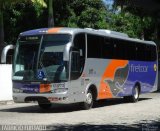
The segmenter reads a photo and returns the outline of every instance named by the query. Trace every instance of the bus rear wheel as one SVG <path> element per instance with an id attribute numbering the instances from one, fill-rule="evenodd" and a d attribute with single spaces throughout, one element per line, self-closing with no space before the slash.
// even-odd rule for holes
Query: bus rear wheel
<path id="1" fill-rule="evenodd" d="M 45 103 L 40 103 L 38 102 L 39 107 L 42 109 L 47 110 L 51 108 L 52 104 L 50 103 L 43 104 Z"/>
<path id="2" fill-rule="evenodd" d="M 93 102 L 94 102 L 93 98 L 93 94 L 91 90 L 89 89 L 86 95 L 86 101 L 82 103 L 82 108 L 86 110 L 91 109 L 93 106 Z"/>
<path id="3" fill-rule="evenodd" d="M 140 91 L 138 86 L 135 86 L 133 89 L 132 95 L 130 96 L 124 96 L 124 100 L 127 102 L 131 102 L 134 103 L 138 101 L 139 99 L 139 97 Z"/>

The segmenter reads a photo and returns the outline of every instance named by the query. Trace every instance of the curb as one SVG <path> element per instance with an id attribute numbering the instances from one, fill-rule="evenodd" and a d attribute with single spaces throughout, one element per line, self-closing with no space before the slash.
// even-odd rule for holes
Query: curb
<path id="1" fill-rule="evenodd" d="M 0 101 L 0 105 L 7 105 L 14 104 L 14 101 L 12 100 L 7 100 L 5 101 Z"/>

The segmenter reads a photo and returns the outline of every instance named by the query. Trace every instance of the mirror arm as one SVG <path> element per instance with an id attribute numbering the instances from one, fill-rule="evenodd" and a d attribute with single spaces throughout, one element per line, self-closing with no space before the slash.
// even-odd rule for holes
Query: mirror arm
<path id="1" fill-rule="evenodd" d="M 7 55 L 8 51 L 15 48 L 15 46 L 13 45 L 8 45 L 4 47 L 2 51 L 1 58 L 1 63 L 6 64 Z"/>

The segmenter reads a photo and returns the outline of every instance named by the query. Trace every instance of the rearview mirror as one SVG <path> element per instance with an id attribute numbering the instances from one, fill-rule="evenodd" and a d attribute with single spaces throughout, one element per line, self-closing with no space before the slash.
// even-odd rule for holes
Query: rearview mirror
<path id="1" fill-rule="evenodd" d="M 1 62 L 2 64 L 6 64 L 7 60 L 6 62 L 7 56 L 8 51 L 15 48 L 15 46 L 13 45 L 8 45 L 4 47 L 2 51 L 1 58 Z"/>

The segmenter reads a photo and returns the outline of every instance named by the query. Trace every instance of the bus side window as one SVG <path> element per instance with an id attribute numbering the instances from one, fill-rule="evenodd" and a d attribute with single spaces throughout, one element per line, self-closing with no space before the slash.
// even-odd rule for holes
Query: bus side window
<path id="1" fill-rule="evenodd" d="M 115 51 L 115 57 L 118 59 L 127 59 L 126 56 L 126 51 L 125 48 L 126 50 L 125 46 L 125 42 L 126 41 L 122 40 L 118 39 L 120 40 L 116 39 L 114 40 L 114 44 L 116 44 Z"/>
<path id="2" fill-rule="evenodd" d="M 74 47 L 80 51 L 81 51 L 82 55 L 81 53 L 81 57 L 85 58 L 86 52 L 85 38 L 85 34 L 83 33 L 79 34 L 77 34 L 74 39 Z"/>
<path id="3" fill-rule="evenodd" d="M 106 59 L 114 59 L 116 56 L 116 47 L 117 47 L 116 43 L 113 42 L 113 39 L 106 37 L 104 39 L 104 43 L 102 45 L 102 57 Z"/>
<path id="4" fill-rule="evenodd" d="M 117 58 L 118 54 L 118 47 L 117 49 L 118 45 L 117 41 L 116 41 L 113 39 L 111 39 L 112 45 L 112 50 L 113 48 L 112 52 L 113 51 L 112 55 L 112 59 L 118 59 L 118 56 Z"/>
<path id="5" fill-rule="evenodd" d="M 157 53 L 156 46 L 151 45 L 151 59 L 152 61 L 156 61 L 157 58 L 156 51 Z"/>
<path id="6" fill-rule="evenodd" d="M 143 61 L 147 59 L 149 59 L 144 55 L 148 55 L 148 53 L 146 53 L 145 48 L 146 50 L 146 46 L 145 45 L 140 43 L 136 43 L 136 60 Z"/>
<path id="7" fill-rule="evenodd" d="M 86 54 L 86 46 L 85 37 L 85 33 L 82 33 L 75 35 L 74 40 L 74 48 L 79 51 L 80 55 L 79 62 L 80 60 L 79 64 L 80 62 L 81 72 L 79 73 L 82 73 L 84 67 Z"/>
<path id="8" fill-rule="evenodd" d="M 145 56 L 144 60 L 147 61 L 149 61 L 151 58 L 150 45 L 145 45 L 144 50 Z"/>
<path id="9" fill-rule="evenodd" d="M 101 46 L 100 36 L 92 35 L 88 34 L 87 37 L 87 45 L 88 49 L 87 47 L 88 51 L 88 56 L 86 57 L 91 58 L 101 58 L 101 49 L 102 51 Z"/>
<path id="10" fill-rule="evenodd" d="M 136 52 L 136 46 L 134 42 L 126 41 L 127 51 L 127 59 L 130 60 L 136 60 L 136 54 L 137 50 Z"/>

